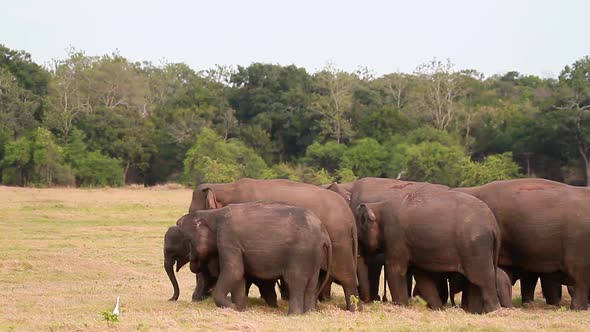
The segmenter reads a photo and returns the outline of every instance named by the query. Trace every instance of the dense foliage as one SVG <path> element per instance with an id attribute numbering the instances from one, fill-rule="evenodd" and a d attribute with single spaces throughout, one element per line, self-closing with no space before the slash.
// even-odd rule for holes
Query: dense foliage
<path id="1" fill-rule="evenodd" d="M 330 64 L 314 74 L 298 67 L 259 63 L 234 68 L 221 66 L 197 72 L 184 64 L 134 63 L 117 53 L 100 56 L 89 56 L 77 50 L 70 50 L 67 57 L 45 68 L 34 63 L 29 54 L 0 45 L 0 177 L 2 184 L 26 186 L 116 186 L 128 183 L 152 184 L 175 181 L 193 185 L 203 181 L 224 182 L 246 176 L 260 178 L 285 178 L 319 184 L 334 181 L 347 181 L 366 176 L 379 176 L 440 183 L 452 186 L 471 186 L 499 179 L 534 175 L 583 186 L 590 176 L 590 57 L 584 57 L 565 67 L 558 78 L 543 78 L 511 72 L 486 78 L 475 70 L 456 70 L 450 61 L 433 60 L 419 66 L 414 73 L 394 73 L 376 77 L 364 68 L 352 73 L 343 71 Z"/>

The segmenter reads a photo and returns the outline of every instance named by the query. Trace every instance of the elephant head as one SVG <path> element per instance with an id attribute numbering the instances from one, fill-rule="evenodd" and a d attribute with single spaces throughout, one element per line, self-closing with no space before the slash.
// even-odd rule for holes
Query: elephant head
<path id="1" fill-rule="evenodd" d="M 351 189 L 352 191 L 353 182 L 349 183 L 346 183 L 342 184 L 334 183 L 326 185 L 322 185 L 321 187 L 325 189 L 333 191 L 337 193 L 343 197 L 347 203 L 347 204 L 351 204 L 350 203 L 352 195 Z"/>
<path id="2" fill-rule="evenodd" d="M 164 244 L 164 267 L 169 278 L 173 286 L 174 294 L 170 300 L 175 301 L 179 298 L 179 288 L 174 269 L 174 264 L 176 261 L 176 273 L 187 263 L 190 262 L 190 268 L 193 273 L 199 273 L 206 265 L 211 257 L 217 254 L 216 232 L 214 228 L 208 220 L 199 217 L 198 212 L 185 215 L 177 222 L 177 226 L 170 227 L 166 233 Z"/>
<path id="3" fill-rule="evenodd" d="M 380 229 L 380 214 L 378 208 L 375 204 L 361 203 L 357 207 L 355 212 L 356 216 L 358 231 L 358 238 L 360 243 L 367 252 L 373 253 L 380 249 L 381 249 L 382 239 L 382 235 Z"/>
<path id="4" fill-rule="evenodd" d="M 193 191 L 193 195 L 190 207 L 189 208 L 189 212 L 200 210 L 215 209 L 220 208 L 224 206 L 220 201 L 216 195 L 219 191 L 214 184 L 201 184 Z"/>
<path id="5" fill-rule="evenodd" d="M 189 262 L 190 252 L 190 241 L 181 230 L 179 226 L 174 226 L 169 228 L 165 235 L 164 244 L 164 268 L 173 286 L 174 292 L 173 296 L 169 299 L 172 301 L 176 301 L 179 296 L 179 288 L 177 280 L 175 276 L 174 265 L 176 262 L 176 272 L 178 272 L 182 266 Z"/>

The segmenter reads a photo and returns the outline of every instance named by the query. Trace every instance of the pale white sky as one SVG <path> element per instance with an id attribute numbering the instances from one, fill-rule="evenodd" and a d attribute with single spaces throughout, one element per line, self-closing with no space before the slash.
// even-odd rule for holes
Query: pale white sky
<path id="1" fill-rule="evenodd" d="M 52 59 L 64 58 L 69 45 L 93 55 L 109 53 L 117 48 L 123 56 L 133 60 L 184 62 L 196 70 L 211 68 L 216 64 L 234 65 L 248 65 L 253 62 L 292 64 L 314 71 L 321 68 L 329 60 L 341 69 L 352 70 L 365 65 L 379 75 L 398 71 L 411 72 L 420 64 L 434 57 L 451 59 L 458 69 L 474 68 L 488 75 L 514 70 L 545 77 L 558 75 L 563 67 L 590 53 L 590 0 L 514 0 L 480 1 L 476 0 L 412 1 L 278 1 L 263 0 L 247 1 L 187 1 L 61 0 L 45 1 L 20 0 L 4 2 L 0 7 L 0 42 L 13 49 L 23 49 L 31 53 L 36 62 L 43 64 Z"/>

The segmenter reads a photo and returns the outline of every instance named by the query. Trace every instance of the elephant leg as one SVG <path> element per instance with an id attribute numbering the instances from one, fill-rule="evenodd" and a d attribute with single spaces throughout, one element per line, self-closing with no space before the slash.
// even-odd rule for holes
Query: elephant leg
<path id="1" fill-rule="evenodd" d="M 419 290 L 420 297 L 421 297 L 426 301 L 429 308 L 433 310 L 443 310 L 443 305 L 439 292 L 438 285 L 437 285 L 439 276 L 429 273 L 425 271 L 413 269 L 412 271 L 415 279 L 416 279 L 416 286 Z"/>
<path id="2" fill-rule="evenodd" d="M 548 273 L 550 274 L 545 274 L 540 277 L 541 281 L 542 292 L 547 304 L 556 306 L 560 306 L 559 305 L 561 301 L 562 291 L 562 287 L 559 274 L 557 273 Z"/>
<path id="3" fill-rule="evenodd" d="M 372 299 L 372 295 L 371 282 L 372 284 L 371 275 L 371 263 L 374 259 L 374 256 L 365 256 L 360 255 L 357 259 L 357 274 L 359 283 L 358 288 L 359 296 L 362 301 L 366 303 L 370 302 Z"/>
<path id="4" fill-rule="evenodd" d="M 534 294 L 537 282 L 538 276 L 534 274 L 527 273 L 523 273 L 520 278 L 521 288 L 521 292 L 522 304 L 531 303 L 534 299 Z"/>
<path id="5" fill-rule="evenodd" d="M 296 273 L 290 273 L 285 276 L 285 280 L 289 285 L 290 294 L 289 295 L 289 304 L 288 315 L 299 315 L 304 313 L 305 300 L 304 302 L 305 294 L 306 280 Z"/>
<path id="6" fill-rule="evenodd" d="M 369 261 L 368 278 L 369 276 L 369 287 L 370 301 L 380 301 L 381 299 L 379 295 L 379 288 L 381 272 L 383 265 L 383 254 L 378 254 Z"/>
<path id="7" fill-rule="evenodd" d="M 357 287 L 352 286 L 353 284 L 350 280 L 346 285 L 342 284 L 345 296 L 346 306 L 347 310 L 352 311 L 350 312 L 358 311 L 356 310 L 361 311 L 362 309 L 362 301 L 359 301 L 355 303 L 353 303 L 352 297 L 360 298 L 359 297 L 359 295 Z"/>
<path id="8" fill-rule="evenodd" d="M 463 291 L 465 287 L 465 279 L 461 274 L 457 273 L 451 273 L 449 276 L 449 281 L 448 279 L 449 287 L 449 295 L 451 304 L 454 308 L 456 306 L 455 299 L 455 294 L 456 294 Z M 462 298 L 463 300 L 463 295 Z"/>
<path id="9" fill-rule="evenodd" d="M 249 295 L 249 291 L 253 282 L 249 279 L 246 279 L 245 288 L 245 294 L 247 298 Z"/>
<path id="10" fill-rule="evenodd" d="M 448 281 L 446 277 L 445 277 L 441 274 L 437 274 L 436 279 L 436 285 L 438 292 L 442 305 L 443 305 L 447 304 L 449 296 L 449 292 Z"/>
<path id="11" fill-rule="evenodd" d="M 573 295 L 570 307 L 572 311 L 573 310 L 587 310 L 588 306 L 588 296 L 590 288 L 587 284 L 583 284 L 577 281 L 573 288 Z"/>
<path id="12" fill-rule="evenodd" d="M 469 305 L 474 307 L 478 305 L 470 301 L 478 295 L 480 295 L 483 302 L 482 311 L 484 313 L 488 313 L 497 310 L 501 308 L 496 285 L 496 273 L 497 267 L 494 266 L 493 260 L 489 252 L 482 251 L 478 253 L 475 249 L 472 258 L 466 265 L 465 277 L 469 280 L 469 282 L 479 288 L 479 292 L 470 292 L 469 297 Z"/>
<path id="13" fill-rule="evenodd" d="M 226 251 L 228 252 L 221 252 L 220 262 L 221 261 L 225 262 L 220 268 L 219 278 L 213 291 L 213 297 L 215 304 L 219 307 L 223 307 L 236 308 L 236 305 L 227 299 L 227 294 L 232 291 L 232 299 L 242 300 L 240 296 L 243 296 L 245 306 L 245 289 L 244 268 L 242 254 L 239 250 Z M 240 289 L 239 295 L 235 290 Z"/>
<path id="14" fill-rule="evenodd" d="M 471 282 L 467 282 L 464 292 L 466 296 L 466 302 L 465 307 L 468 313 L 472 313 L 479 314 L 484 313 L 484 306 L 481 288 Z M 463 308 L 463 303 L 462 306 Z"/>
<path id="15" fill-rule="evenodd" d="M 496 271 L 496 284 L 498 295 L 500 302 L 500 306 L 507 308 L 513 308 L 512 299 L 512 283 L 510 278 L 505 272 L 505 271 L 498 267 Z"/>
<path id="16" fill-rule="evenodd" d="M 462 289 L 461 300 L 461 306 L 460 306 L 464 311 L 468 311 L 469 305 L 469 289 L 470 291 L 469 283 L 467 282 L 463 285 Z"/>
<path id="17" fill-rule="evenodd" d="M 233 302 L 227 299 L 227 294 L 235 288 L 237 283 L 239 282 L 239 278 L 233 276 L 229 273 L 221 273 L 216 286 L 213 291 L 213 297 L 215 304 L 219 307 L 226 308 L 236 308 Z M 244 294 L 245 296 L 245 290 L 243 290 Z"/>
<path id="18" fill-rule="evenodd" d="M 385 267 L 385 271 L 386 279 L 389 285 L 392 301 L 395 304 L 404 305 L 408 305 L 409 302 L 407 286 L 407 268 L 396 264 L 389 263 L 386 261 Z"/>
<path id="19" fill-rule="evenodd" d="M 232 290 L 231 291 L 231 297 L 232 301 L 235 305 L 235 308 L 239 311 L 243 311 L 245 310 L 246 302 L 246 295 L 245 286 L 246 282 L 244 278 L 240 278 L 242 279 L 236 281 L 234 286 Z"/>
<path id="20" fill-rule="evenodd" d="M 279 278 L 279 279 L 277 282 L 278 284 L 281 297 L 282 300 L 287 300 L 289 299 L 289 295 L 288 286 L 284 280 L 283 278 Z"/>
<path id="21" fill-rule="evenodd" d="M 304 313 L 315 310 L 317 301 L 317 294 L 319 275 L 319 270 L 317 273 L 313 274 L 307 283 L 304 294 L 304 306 L 303 311 Z"/>
<path id="22" fill-rule="evenodd" d="M 384 277 L 383 287 L 383 291 L 382 302 L 386 303 L 388 302 L 387 293 L 387 282 Z"/>
<path id="23" fill-rule="evenodd" d="M 326 282 L 324 286 L 320 291 L 318 298 L 318 300 L 322 302 L 325 301 L 329 301 L 331 298 L 331 287 L 333 282 L 333 278 L 331 277 L 327 277 L 329 278 L 327 282 Z"/>
<path id="24" fill-rule="evenodd" d="M 270 307 L 278 307 L 277 299 L 277 295 L 275 289 L 275 285 L 276 281 L 274 280 L 263 280 L 259 281 L 258 286 L 261 296 Z"/>
<path id="25" fill-rule="evenodd" d="M 210 295 L 209 291 L 211 287 L 215 285 L 216 280 L 207 273 L 203 272 L 196 273 L 196 286 L 194 291 L 192 295 L 192 301 L 194 302 L 201 301 L 205 299 Z"/>

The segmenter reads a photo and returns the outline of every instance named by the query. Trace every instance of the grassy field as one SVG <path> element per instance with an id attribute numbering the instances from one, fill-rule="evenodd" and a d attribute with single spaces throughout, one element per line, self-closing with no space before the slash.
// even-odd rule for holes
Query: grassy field
<path id="1" fill-rule="evenodd" d="M 118 189 L 39 189 L 0 187 L 0 330 L 107 330 L 136 331 L 153 330 L 296 331 L 319 330 L 339 331 L 374 330 L 560 330 L 590 330 L 590 316 L 588 312 L 571 312 L 565 309 L 569 304 L 567 294 L 561 308 L 545 306 L 539 294 L 535 303 L 525 308 L 520 307 L 516 298 L 517 309 L 503 310 L 484 316 L 466 314 L 461 309 L 449 308 L 442 312 L 429 312 L 419 300 L 414 300 L 410 308 L 378 303 L 367 305 L 362 313 L 350 313 L 342 310 L 344 302 L 339 286 L 334 288 L 335 297 L 330 303 L 320 303 L 318 311 L 302 317 L 286 317 L 287 303 L 281 300 L 279 309 L 265 307 L 253 287 L 246 311 L 241 313 L 215 307 L 211 300 L 192 304 L 190 300 L 195 276 L 186 268 L 178 273 L 182 297 L 175 303 L 166 301 L 172 294 L 172 288 L 163 269 L 162 247 L 164 231 L 187 211 L 191 196 L 190 189 L 160 187 L 148 189 L 137 187 Z M 122 311 L 119 322 L 108 325 L 101 312 L 113 309 L 117 295 L 121 297 Z"/>

